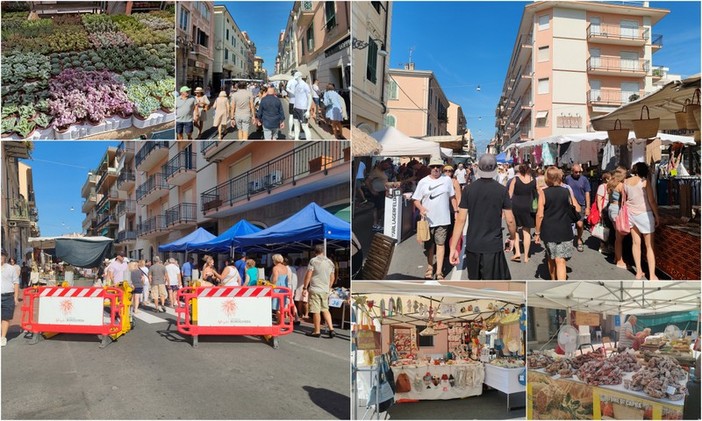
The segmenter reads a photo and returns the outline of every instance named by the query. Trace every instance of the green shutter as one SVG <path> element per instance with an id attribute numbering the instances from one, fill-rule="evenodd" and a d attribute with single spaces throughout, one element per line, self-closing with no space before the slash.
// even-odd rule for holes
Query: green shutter
<path id="1" fill-rule="evenodd" d="M 367 80 L 368 80 L 375 84 L 377 81 L 377 67 L 378 47 L 374 40 L 369 37 L 368 44 L 367 71 Z"/>

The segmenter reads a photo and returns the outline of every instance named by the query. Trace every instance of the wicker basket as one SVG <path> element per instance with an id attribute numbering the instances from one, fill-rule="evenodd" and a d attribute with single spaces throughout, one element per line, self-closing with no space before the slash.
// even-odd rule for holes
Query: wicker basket
<path id="1" fill-rule="evenodd" d="M 700 130 L 700 89 L 696 89 L 693 95 L 691 102 L 687 105 L 686 109 L 687 113 L 687 120 L 686 122 L 688 130 Z"/>
<path id="2" fill-rule="evenodd" d="M 684 104 L 682 110 L 674 113 L 677 125 L 677 128 L 681 130 L 686 130 L 687 128 L 687 108 L 691 100 L 687 99 L 686 99 Z"/>
<path id="3" fill-rule="evenodd" d="M 619 146 L 627 144 L 630 129 L 621 129 L 621 122 L 618 118 L 614 124 L 614 128 L 611 130 L 607 130 L 609 139 L 611 144 L 615 146 Z M 619 124 L 619 129 L 617 129 L 617 124 Z"/>
<path id="4" fill-rule="evenodd" d="M 660 124 L 660 118 L 650 118 L 649 110 L 647 106 L 643 104 L 641 111 L 640 119 L 636 120 L 632 120 L 633 125 L 635 134 L 638 139 L 646 139 L 656 137 L 658 133 L 658 129 Z M 643 113 L 645 109 L 647 116 L 646 120 L 643 117 Z"/>
<path id="5" fill-rule="evenodd" d="M 701 140 L 700 134 L 700 130 L 695 130 L 694 133 L 694 141 L 699 144 L 700 144 Z"/>

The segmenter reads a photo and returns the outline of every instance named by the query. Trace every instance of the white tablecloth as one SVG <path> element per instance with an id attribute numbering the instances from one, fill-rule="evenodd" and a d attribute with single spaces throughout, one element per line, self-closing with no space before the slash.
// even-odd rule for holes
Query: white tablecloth
<path id="1" fill-rule="evenodd" d="M 438 366 L 434 365 L 404 366 L 392 367 L 395 379 L 403 372 L 408 375 L 412 386 L 412 391 L 405 393 L 395 393 L 395 400 L 403 399 L 418 400 L 444 400 L 462 398 L 480 395 L 482 394 L 483 384 L 485 377 L 485 372 L 483 364 L 462 364 Z M 452 375 L 457 382 L 461 377 L 459 373 L 465 373 L 466 381 L 467 385 L 462 387 L 458 384 L 452 387 L 447 380 L 441 381 L 437 387 L 431 384 L 428 388 L 422 379 L 420 389 L 415 387 L 417 376 L 421 379 L 428 371 L 430 375 L 441 377 L 445 374 L 448 376 Z"/>
<path id="2" fill-rule="evenodd" d="M 484 383 L 489 386 L 502 392 L 508 394 L 522 392 L 526 391 L 526 386 L 519 383 L 518 377 L 521 372 L 525 370 L 525 367 L 517 368 L 505 368 L 496 366 L 489 364 L 485 364 L 485 378 Z"/>

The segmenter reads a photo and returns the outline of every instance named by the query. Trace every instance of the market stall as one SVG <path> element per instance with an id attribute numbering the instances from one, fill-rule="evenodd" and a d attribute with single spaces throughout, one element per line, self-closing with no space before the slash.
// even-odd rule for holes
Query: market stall
<path id="1" fill-rule="evenodd" d="M 699 357 L 700 284 L 696 283 L 659 282 L 654 285 L 640 281 L 627 281 L 614 284 L 598 282 L 574 282 L 563 284 L 540 282 L 530 283 L 528 300 L 534 323 L 544 326 L 552 324 L 549 315 L 559 315 L 555 335 L 537 337 L 529 344 L 527 400 L 528 417 L 534 419 L 683 419 L 686 410 L 696 408 L 699 414 L 699 381 L 690 378 L 690 367 Z M 640 316 L 633 329 L 636 338 L 630 347 L 617 347 L 619 329 L 631 315 Z M 585 335 L 588 347 L 582 347 L 581 331 L 589 332 L 590 327 L 609 332 L 603 340 L 590 343 L 590 334 Z"/>
<path id="2" fill-rule="evenodd" d="M 394 281 L 359 281 L 354 283 L 353 297 L 355 318 L 354 335 L 355 339 L 354 386 L 355 402 L 368 396 L 375 383 L 375 367 L 380 367 L 379 358 L 389 361 L 389 368 L 396 383 L 393 399 L 398 402 L 410 402 L 426 400 L 447 400 L 482 395 L 485 385 L 495 388 L 508 395 L 525 391 L 511 382 L 519 383 L 519 375 L 523 373 L 523 347 L 524 324 L 519 322 L 525 318 L 523 283 L 503 283 L 508 290 L 492 290 L 487 283 L 461 283 L 455 286 Z M 376 338 L 366 343 L 370 347 L 365 347 L 363 337 Z"/>

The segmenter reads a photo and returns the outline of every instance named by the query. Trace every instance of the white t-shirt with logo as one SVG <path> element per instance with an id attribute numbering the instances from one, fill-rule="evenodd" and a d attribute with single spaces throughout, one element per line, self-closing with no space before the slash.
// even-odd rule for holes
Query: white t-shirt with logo
<path id="1" fill-rule="evenodd" d="M 467 171 L 464 169 L 459 168 L 455 170 L 455 176 L 459 184 L 464 184 L 466 183 L 466 179 Z"/>
<path id="2" fill-rule="evenodd" d="M 412 199 L 421 201 L 423 207 L 427 209 L 427 213 L 426 217 L 430 227 L 445 226 L 451 224 L 451 214 L 452 210 L 450 201 L 451 197 L 455 196 L 455 192 L 451 178 L 443 175 L 436 179 L 434 179 L 429 175 L 420 180 L 415 191 L 412 196 Z"/>

